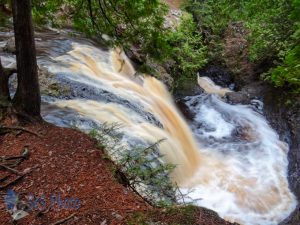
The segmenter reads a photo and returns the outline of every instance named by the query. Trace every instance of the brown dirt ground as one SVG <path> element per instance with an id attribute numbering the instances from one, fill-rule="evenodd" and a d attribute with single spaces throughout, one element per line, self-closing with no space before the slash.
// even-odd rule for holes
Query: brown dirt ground
<path id="1" fill-rule="evenodd" d="M 13 224 L 12 219 L 6 209 L 3 199 L 8 189 L 11 188 L 20 195 L 20 199 L 25 200 L 27 195 L 32 194 L 38 197 L 45 196 L 47 209 L 44 213 L 38 213 L 38 211 L 31 211 L 28 216 L 18 221 L 17 224 L 52 224 L 75 213 L 71 219 L 62 224 L 127 224 L 127 219 L 138 213 L 146 214 L 152 211 L 157 213 L 155 217 L 159 218 L 167 224 L 171 224 L 177 220 L 176 215 L 168 214 L 156 209 L 153 209 L 148 205 L 138 196 L 117 182 L 112 173 L 114 164 L 105 157 L 105 153 L 97 148 L 95 141 L 86 135 L 76 130 L 56 127 L 49 124 L 45 123 L 40 125 L 33 125 L 26 128 L 36 132 L 43 137 L 39 137 L 26 132 L 16 132 L 0 135 L 0 157 L 21 155 L 20 154 L 26 145 L 30 152 L 29 158 L 25 160 L 14 169 L 21 171 L 30 168 L 34 168 L 32 172 L 28 174 L 20 180 L 6 188 L 0 190 L 0 225 Z M 60 209 L 56 206 L 49 209 L 50 201 L 50 196 L 54 194 L 60 194 L 61 199 L 68 198 L 79 198 L 82 206 L 78 209 Z M 199 213 L 195 213 L 198 218 L 199 224 L 218 224 L 222 225 L 229 224 L 217 217 L 216 214 L 207 213 L 199 208 Z M 11 180 L 16 176 L 0 168 L 0 186 Z M 1 178 L 5 177 L 6 175 L 10 175 L 9 181 L 1 182 Z"/>
<path id="2" fill-rule="evenodd" d="M 81 207 L 77 210 L 53 209 L 41 216 L 36 216 L 37 212 L 32 213 L 27 217 L 21 220 L 19 224 L 49 224 L 75 213 L 76 215 L 70 224 L 101 224 L 102 221 L 106 220 L 108 224 L 118 224 L 118 220 L 136 211 L 141 211 L 149 209 L 143 200 L 129 191 L 115 180 L 110 170 L 114 167 L 110 161 L 103 159 L 104 153 L 95 147 L 95 142 L 86 135 L 76 130 L 61 128 L 50 125 L 44 125 L 40 126 L 32 126 L 28 128 L 37 132 L 44 136 L 41 138 L 24 132 L 17 137 L 11 133 L 4 136 L 0 136 L 0 156 L 10 156 L 19 155 L 25 145 L 29 145 L 30 155 L 29 159 L 22 162 L 16 169 L 22 171 L 27 168 L 38 167 L 33 172 L 24 177 L 20 182 L 13 186 L 13 190 L 19 193 L 23 193 L 24 196 L 30 193 L 39 196 L 45 195 L 48 200 L 52 194 L 60 194 L 62 199 L 68 197 L 79 198 L 81 202 Z M 0 224 L 11 224 L 11 219 L 4 206 L 2 197 L 0 203 L 1 210 L 0 215 Z M 8 173 L 2 170 L 0 173 L 0 178 L 5 176 Z M 0 192 L 5 195 L 5 190 Z"/>
<path id="3" fill-rule="evenodd" d="M 164 0 L 167 4 L 168 6 L 169 4 L 170 8 L 175 9 L 179 9 L 182 4 L 186 2 L 186 0 Z"/>

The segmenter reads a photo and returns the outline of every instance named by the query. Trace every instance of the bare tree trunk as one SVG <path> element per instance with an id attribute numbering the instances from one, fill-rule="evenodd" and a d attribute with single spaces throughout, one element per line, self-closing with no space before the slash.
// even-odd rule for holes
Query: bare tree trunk
<path id="1" fill-rule="evenodd" d="M 18 85 L 16 93 L 13 100 L 13 107 L 19 115 L 25 115 L 27 117 L 39 120 L 41 119 L 40 112 L 40 106 L 41 102 L 39 86 L 37 69 L 36 52 L 34 38 L 34 34 L 32 22 L 31 9 L 31 0 L 12 0 L 13 15 L 15 38 L 16 49 L 16 53 L 18 76 Z"/>

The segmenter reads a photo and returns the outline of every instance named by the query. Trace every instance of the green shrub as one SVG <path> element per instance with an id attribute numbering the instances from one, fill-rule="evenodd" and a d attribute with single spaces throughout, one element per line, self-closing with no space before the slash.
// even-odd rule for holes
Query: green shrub
<path id="1" fill-rule="evenodd" d="M 277 67 L 271 69 L 268 73 L 264 74 L 264 78 L 269 81 L 271 81 L 274 85 L 278 87 L 282 87 L 286 89 L 291 93 L 300 94 L 300 41 L 299 43 L 300 37 L 300 0 L 292 0 L 292 11 L 287 15 L 290 20 L 292 25 L 292 29 L 290 29 L 293 33 L 289 37 L 289 44 L 287 50 L 282 53 L 281 61 Z"/>
<path id="2" fill-rule="evenodd" d="M 275 86 L 280 87 L 288 88 L 288 91 L 298 94 L 300 93 L 300 46 L 295 47 L 295 48 L 288 52 L 282 64 L 283 65 L 278 66 L 275 68 L 270 70 L 265 77 L 265 79 L 271 81 Z"/>
<path id="3" fill-rule="evenodd" d="M 196 78 L 196 72 L 201 68 L 207 63 L 207 49 L 203 42 L 201 35 L 197 29 L 196 23 L 193 20 L 192 15 L 188 13 L 184 13 L 181 19 L 181 23 L 180 24 L 175 31 L 169 31 L 167 38 L 168 42 L 171 48 L 172 49 L 168 58 L 175 61 L 173 68 L 173 75 L 176 79 L 178 83 L 179 82 L 186 79 L 190 79 L 192 77 Z"/>
<path id="4" fill-rule="evenodd" d="M 273 69 L 264 75 L 265 79 L 270 81 L 277 86 L 285 87 L 293 92 L 299 93 L 299 70 L 297 61 L 299 61 L 298 54 L 300 34 L 300 0 L 290 0 L 286 1 L 278 0 L 265 0 L 261 1 L 253 0 L 231 1 L 227 0 L 220 0 L 216 1 L 212 0 L 198 1 L 190 0 L 186 7 L 187 10 L 192 13 L 198 24 L 199 29 L 205 38 L 203 42 L 207 44 L 209 52 L 209 60 L 219 59 L 223 52 L 222 46 L 224 37 L 224 32 L 230 23 L 234 22 L 243 21 L 248 32 L 246 38 L 248 39 L 249 47 L 249 51 L 248 56 L 251 61 L 258 64 L 263 61 L 276 62 Z"/>
<path id="5" fill-rule="evenodd" d="M 107 155 L 115 162 L 116 166 L 112 171 L 119 182 L 129 187 L 144 198 L 149 203 L 153 205 L 170 205 L 177 202 L 178 198 L 181 197 L 177 186 L 173 184 L 168 175 L 173 171 L 175 165 L 168 164 L 163 162 L 162 157 L 159 153 L 158 147 L 161 141 L 153 144 L 148 147 L 138 146 L 131 148 L 121 143 L 122 133 L 119 132 L 119 125 L 115 124 L 104 124 L 98 129 L 94 129 L 90 131 L 90 136 L 98 140 L 98 146 L 106 151 Z"/>

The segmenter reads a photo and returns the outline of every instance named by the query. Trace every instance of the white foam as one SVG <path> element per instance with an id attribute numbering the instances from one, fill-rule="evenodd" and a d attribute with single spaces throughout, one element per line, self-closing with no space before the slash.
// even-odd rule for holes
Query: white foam
<path id="1" fill-rule="evenodd" d="M 71 108 L 79 113 L 83 117 L 87 117 L 101 123 L 107 121 L 121 123 L 123 131 L 127 135 L 123 140 L 131 141 L 130 136 L 142 139 L 148 142 L 154 142 L 163 138 L 168 139 L 159 146 L 167 161 L 176 164 L 177 168 L 172 176 L 174 180 L 179 182 L 184 192 L 191 188 L 195 190 L 188 196 L 195 199 L 197 204 L 214 210 L 224 218 L 244 224 L 251 225 L 270 225 L 277 224 L 291 213 L 295 207 L 296 203 L 295 197 L 288 188 L 287 173 L 287 146 L 279 140 L 278 136 L 271 128 L 263 117 L 247 106 L 237 105 L 233 106 L 222 102 L 216 95 L 187 97 L 187 103 L 190 109 L 196 115 L 190 129 L 175 107 L 171 96 L 160 82 L 153 78 L 147 77 L 134 77 L 134 70 L 124 55 L 113 51 L 105 52 L 89 44 L 76 42 L 71 42 L 71 49 L 55 57 L 55 52 L 49 53 L 55 62 L 45 59 L 41 63 L 54 73 L 59 74 L 63 73 L 66 78 L 110 92 L 125 99 L 129 102 L 139 105 L 139 109 L 152 114 L 158 119 L 164 128 L 154 124 L 131 109 L 114 103 L 98 102 L 94 100 L 82 100 L 78 99 L 58 101 L 54 103 L 58 106 Z M 214 89 L 213 83 L 209 81 L 209 86 Z M 67 49 L 64 42 L 61 49 Z M 49 51 L 58 51 L 51 47 Z"/>

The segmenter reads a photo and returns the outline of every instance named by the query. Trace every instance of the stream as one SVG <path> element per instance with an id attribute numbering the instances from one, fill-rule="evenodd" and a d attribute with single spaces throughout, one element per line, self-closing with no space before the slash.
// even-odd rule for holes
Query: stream
<path id="1" fill-rule="evenodd" d="M 187 194 L 190 199 L 194 199 L 193 203 L 216 211 L 223 218 L 229 221 L 247 225 L 275 225 L 287 217 L 295 208 L 297 204 L 296 198 L 289 188 L 287 177 L 288 162 L 287 158 L 288 148 L 287 144 L 279 140 L 278 134 L 273 130 L 262 115 L 261 110 L 250 105 L 229 105 L 222 100 L 222 95 L 229 90 L 220 88 L 207 78 L 198 77 L 198 84 L 207 92 L 193 96 L 186 96 L 182 100 L 193 116 L 192 120 L 187 122 L 175 105 L 173 98 L 163 83 L 155 78 L 145 75 L 138 75 L 122 50 L 118 49 L 103 49 L 92 42 L 81 38 L 69 37 L 54 32 L 54 34 L 37 38 L 38 60 L 38 66 L 50 72 L 59 83 L 69 87 L 69 93 L 63 96 L 42 95 L 42 115 L 45 120 L 56 125 L 66 127 L 74 127 L 87 131 L 105 124 L 120 124 L 119 129 L 122 134 L 121 142 L 130 148 L 137 146 L 148 146 L 164 138 L 159 146 L 159 150 L 165 162 L 175 164 L 176 168 L 171 175 L 171 179 L 178 184 L 182 192 Z M 13 67 L 15 63 L 14 55 L 1 53 L 3 67 Z M 0 46 L 5 45 L 1 41 Z"/>

